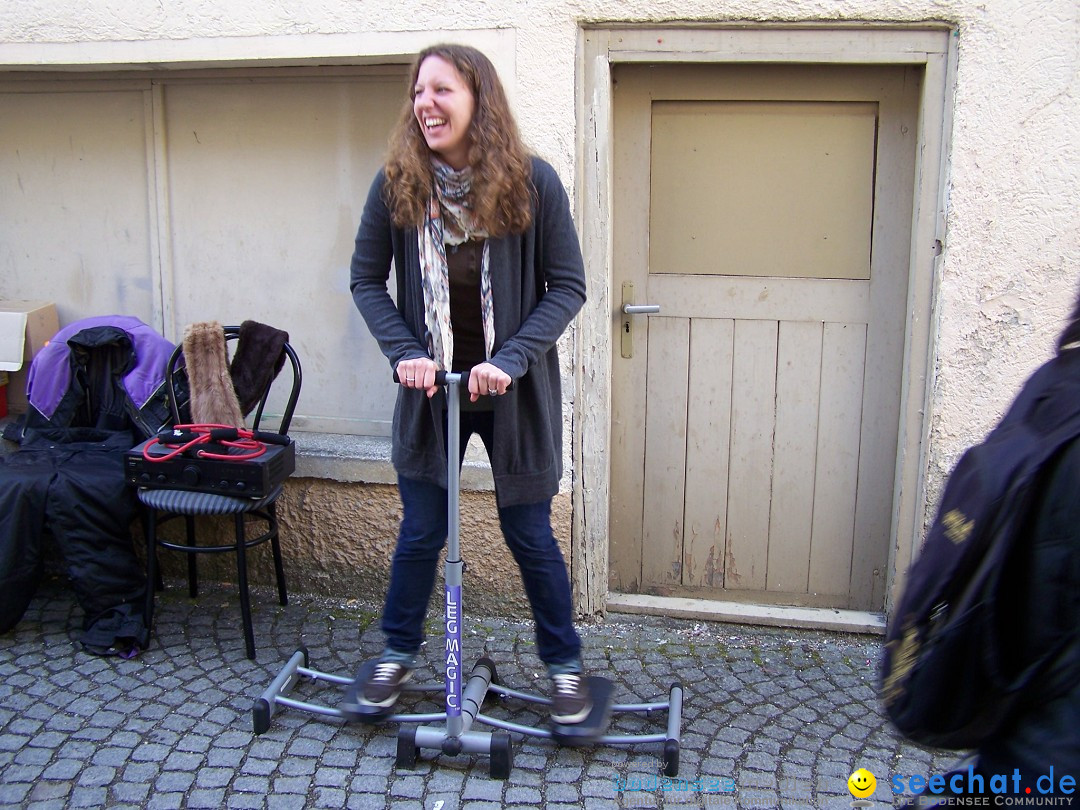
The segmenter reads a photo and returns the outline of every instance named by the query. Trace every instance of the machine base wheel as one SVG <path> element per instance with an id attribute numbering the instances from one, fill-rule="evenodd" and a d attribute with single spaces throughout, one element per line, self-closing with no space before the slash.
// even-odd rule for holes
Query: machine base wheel
<path id="1" fill-rule="evenodd" d="M 504 732 L 497 732 L 492 734 L 489 767 L 490 777 L 496 779 L 505 779 L 509 777 L 513 763 L 513 754 L 512 741 L 509 734 Z"/>

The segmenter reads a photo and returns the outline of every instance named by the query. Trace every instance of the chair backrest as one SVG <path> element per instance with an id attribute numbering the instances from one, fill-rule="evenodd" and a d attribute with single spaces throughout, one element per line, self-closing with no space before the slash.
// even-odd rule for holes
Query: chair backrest
<path id="1" fill-rule="evenodd" d="M 280 373 L 271 376 L 255 407 L 248 427 L 254 430 L 272 431 L 287 435 L 291 423 L 302 385 L 302 370 L 298 356 L 289 342 L 285 341 L 282 347 L 286 360 Z M 183 353 L 183 342 L 172 351 L 167 364 L 165 373 L 170 407 L 175 424 L 190 423 L 190 415 L 186 413 L 187 403 L 178 401 L 179 392 L 186 390 L 186 385 L 181 384 L 181 375 L 186 376 L 186 371 L 182 365 Z M 240 337 L 241 328 L 237 326 L 224 326 L 226 349 L 233 348 Z M 280 406 L 280 414 L 267 412 L 268 402 L 272 407 Z M 273 417 L 274 424 L 262 425 L 264 417 Z M 286 374 L 285 367 L 290 369 Z"/>

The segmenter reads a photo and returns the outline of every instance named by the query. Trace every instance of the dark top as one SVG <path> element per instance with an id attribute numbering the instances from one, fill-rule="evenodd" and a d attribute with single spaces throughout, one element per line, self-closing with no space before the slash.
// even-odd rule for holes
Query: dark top
<path id="1" fill-rule="evenodd" d="M 483 242 L 470 240 L 458 246 L 449 246 L 446 250 L 449 280 L 451 320 L 454 344 L 452 365 L 454 371 L 464 371 L 486 360 L 485 342 L 483 330 L 481 298 L 481 269 L 483 249 Z"/>
<path id="2" fill-rule="evenodd" d="M 470 240 L 457 246 L 448 246 L 446 250 L 450 299 L 451 321 L 453 332 L 453 372 L 464 372 L 487 360 L 481 300 L 481 286 L 483 243 Z M 463 411 L 491 411 L 494 407 L 493 398 L 481 395 L 474 403 L 470 399 L 465 386 L 461 390 L 460 406 Z"/>

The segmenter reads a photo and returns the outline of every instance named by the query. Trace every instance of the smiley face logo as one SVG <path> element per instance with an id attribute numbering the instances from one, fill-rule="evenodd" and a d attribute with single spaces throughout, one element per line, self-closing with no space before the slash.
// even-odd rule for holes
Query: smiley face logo
<path id="1" fill-rule="evenodd" d="M 863 799 L 872 795 L 876 789 L 876 779 L 874 775 L 864 768 L 860 768 L 849 776 L 848 781 L 848 787 L 851 794 L 858 799 Z"/>

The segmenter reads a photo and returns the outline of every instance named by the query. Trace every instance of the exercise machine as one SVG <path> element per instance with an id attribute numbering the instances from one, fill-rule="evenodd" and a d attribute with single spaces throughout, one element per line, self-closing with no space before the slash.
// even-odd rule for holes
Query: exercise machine
<path id="1" fill-rule="evenodd" d="M 289 695 L 303 679 L 337 684 L 354 693 L 369 675 L 376 662 L 366 661 L 355 679 L 329 674 L 311 668 L 307 649 L 297 649 L 252 707 L 255 734 L 266 732 L 275 713 L 284 707 L 366 723 L 399 723 L 396 766 L 413 768 L 423 749 L 436 750 L 452 757 L 464 753 L 488 755 L 491 778 L 508 778 L 513 765 L 512 733 L 554 740 L 561 745 L 627 745 L 663 743 L 663 774 L 673 777 L 678 775 L 683 691 L 679 683 L 672 684 L 666 700 L 632 704 L 613 704 L 614 684 L 597 674 L 587 678 L 593 704 L 590 714 L 578 724 L 551 723 L 548 729 L 514 723 L 482 713 L 483 703 L 490 697 L 550 706 L 551 700 L 546 696 L 518 690 L 499 683 L 494 662 L 484 656 L 475 663 L 467 679 L 463 677 L 462 652 L 462 583 L 464 566 L 460 555 L 460 386 L 469 379 L 467 374 L 439 372 L 436 382 L 446 388 L 448 403 L 447 440 L 448 474 L 448 537 L 444 572 L 445 588 L 444 611 L 444 683 L 431 685 L 405 684 L 403 692 L 444 692 L 444 711 L 428 713 L 396 713 L 393 706 L 387 709 L 366 706 L 356 699 L 347 699 L 348 710 L 295 699 Z M 664 733 L 618 735 L 605 733 L 613 713 L 668 713 Z M 475 730 L 476 723 L 496 730 Z"/>

